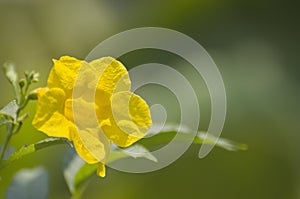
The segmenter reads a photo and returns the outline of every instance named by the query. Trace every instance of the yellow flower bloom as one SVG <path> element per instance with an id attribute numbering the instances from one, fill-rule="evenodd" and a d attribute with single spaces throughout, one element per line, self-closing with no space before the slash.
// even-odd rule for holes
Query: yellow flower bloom
<path id="1" fill-rule="evenodd" d="M 32 123 L 34 127 L 43 132 L 49 136 L 60 137 L 64 137 L 72 141 L 79 156 L 90 164 L 99 163 L 97 174 L 100 176 L 105 176 L 105 162 L 109 154 L 110 147 L 109 142 L 111 141 L 121 147 L 127 147 L 143 137 L 151 126 L 151 120 L 149 108 L 147 104 L 141 97 L 130 92 L 130 80 L 126 68 L 118 61 L 110 57 L 104 57 L 88 63 L 69 56 L 63 56 L 58 60 L 54 60 L 54 65 L 50 73 L 48 80 L 48 87 L 39 89 L 38 92 L 38 103 L 36 113 Z M 97 120 L 97 124 L 92 123 L 91 119 L 95 113 Z M 75 92 L 75 84 L 77 91 Z"/>

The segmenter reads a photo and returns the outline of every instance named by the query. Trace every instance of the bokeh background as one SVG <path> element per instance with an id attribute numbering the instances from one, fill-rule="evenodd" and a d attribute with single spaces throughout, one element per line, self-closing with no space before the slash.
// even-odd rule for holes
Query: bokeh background
<path id="1" fill-rule="evenodd" d="M 217 199 L 221 198 L 262 199 L 300 199 L 300 193 L 300 134 L 299 54 L 300 50 L 299 1 L 281 1 L 235 0 L 219 1 L 215 0 L 161 1 L 156 0 L 150 1 L 114 0 L 108 1 L 86 0 L 44 0 L 0 0 L 0 63 L 10 60 L 15 63 L 20 75 L 26 70 L 35 70 L 41 73 L 40 81 L 36 87 L 45 86 L 48 74 L 52 66 L 52 58 L 58 58 L 63 55 L 70 55 L 82 59 L 99 43 L 109 37 L 127 29 L 149 26 L 169 28 L 179 31 L 195 39 L 206 49 L 216 63 L 223 77 L 227 93 L 228 105 L 227 117 L 222 136 L 237 141 L 248 144 L 250 150 L 243 152 L 229 152 L 216 147 L 205 159 L 198 159 L 197 155 L 200 146 L 191 146 L 184 156 L 171 165 L 161 170 L 143 174 L 129 174 L 109 169 L 104 179 L 95 176 L 91 178 L 82 198 L 194 198 Z M 44 166 L 50 175 L 50 191 L 49 198 L 71 198 L 62 175 L 65 146 L 57 146 L 40 151 L 25 158 L 1 172 L 0 191 L 0 198 L 4 198 L 5 192 L 15 172 L 23 168 L 31 168 L 37 166 Z M 205 130 L 209 121 L 210 113 L 209 95 L 201 78 L 195 76 L 189 65 L 176 56 L 166 52 L 151 50 L 141 50 L 129 53 L 119 58 L 129 69 L 140 64 L 152 62 L 164 63 L 179 70 L 192 82 L 200 101 L 201 114 L 200 129 Z M 177 121 L 180 115 L 174 106 L 178 105 L 174 97 L 166 90 L 152 86 L 139 90 L 143 96 L 154 102 L 162 101 L 168 107 L 168 121 Z M 47 137 L 31 127 L 31 120 L 34 114 L 36 103 L 31 101 L 27 110 L 30 116 L 20 133 L 14 137 L 11 143 L 14 148 L 18 148 L 25 144 L 30 144 Z M 12 90 L 1 70 L 0 75 L 0 106 L 7 104 L 13 97 Z M 4 141 L 5 128 L 0 128 L 0 143 Z M 158 97 L 156 88 L 161 90 Z"/>

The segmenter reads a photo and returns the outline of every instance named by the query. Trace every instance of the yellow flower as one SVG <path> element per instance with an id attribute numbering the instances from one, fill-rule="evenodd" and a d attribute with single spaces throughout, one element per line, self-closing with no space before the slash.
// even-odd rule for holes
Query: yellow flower
<path id="1" fill-rule="evenodd" d="M 63 56 L 58 60 L 54 60 L 54 65 L 48 78 L 48 87 L 39 89 L 38 92 L 38 103 L 36 113 L 32 123 L 34 127 L 43 132 L 49 136 L 60 137 L 64 137 L 72 141 L 79 156 L 90 164 L 99 163 L 97 174 L 100 176 L 105 176 L 105 162 L 109 154 L 110 147 L 109 142 L 111 141 L 121 147 L 127 147 L 143 137 L 151 126 L 151 120 L 149 108 L 146 102 L 140 97 L 130 92 L 130 80 L 126 68 L 118 61 L 110 57 L 105 57 L 92 61 L 88 63 L 69 56 Z M 95 116 L 96 118 L 96 125 L 92 119 Z"/>

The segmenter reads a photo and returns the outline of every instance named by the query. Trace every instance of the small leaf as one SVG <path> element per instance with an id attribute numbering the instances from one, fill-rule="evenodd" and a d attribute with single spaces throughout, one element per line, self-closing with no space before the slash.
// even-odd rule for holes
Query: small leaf
<path id="1" fill-rule="evenodd" d="M 17 116 L 17 112 L 19 108 L 19 107 L 15 100 L 12 101 L 0 110 L 0 114 L 9 116 L 14 119 L 15 122 Z"/>
<path id="2" fill-rule="evenodd" d="M 10 62 L 6 62 L 3 67 L 4 67 L 5 74 L 8 79 L 9 80 L 11 84 L 16 85 L 17 81 L 17 74 L 14 67 L 14 64 Z"/>
<path id="3" fill-rule="evenodd" d="M 49 186 L 49 177 L 47 172 L 44 168 L 40 167 L 36 167 L 38 168 L 28 169 L 23 169 L 18 172 L 15 174 L 6 194 L 6 199 L 30 199 L 37 198 L 42 199 L 47 198 Z"/>

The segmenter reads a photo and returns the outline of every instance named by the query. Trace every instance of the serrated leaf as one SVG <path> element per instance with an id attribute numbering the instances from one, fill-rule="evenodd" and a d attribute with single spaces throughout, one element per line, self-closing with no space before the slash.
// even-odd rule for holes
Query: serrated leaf
<path id="1" fill-rule="evenodd" d="M 44 168 L 40 167 L 36 167 L 38 168 L 28 169 L 23 169 L 18 172 L 14 175 L 13 179 L 7 191 L 6 195 L 6 199 L 29 199 L 38 198 L 40 199 L 47 198 L 49 188 L 49 177 L 47 172 Z"/>
<path id="2" fill-rule="evenodd" d="M 11 84 L 16 85 L 18 77 L 17 78 L 17 74 L 14 67 L 14 64 L 10 62 L 5 62 L 3 66 L 6 77 L 7 77 Z"/>
<path id="3" fill-rule="evenodd" d="M 0 110 L 0 114 L 9 116 L 10 117 L 14 119 L 15 122 L 17 116 L 17 112 L 19 108 L 19 107 L 15 100 L 14 100 L 10 102 L 4 107 Z"/>

